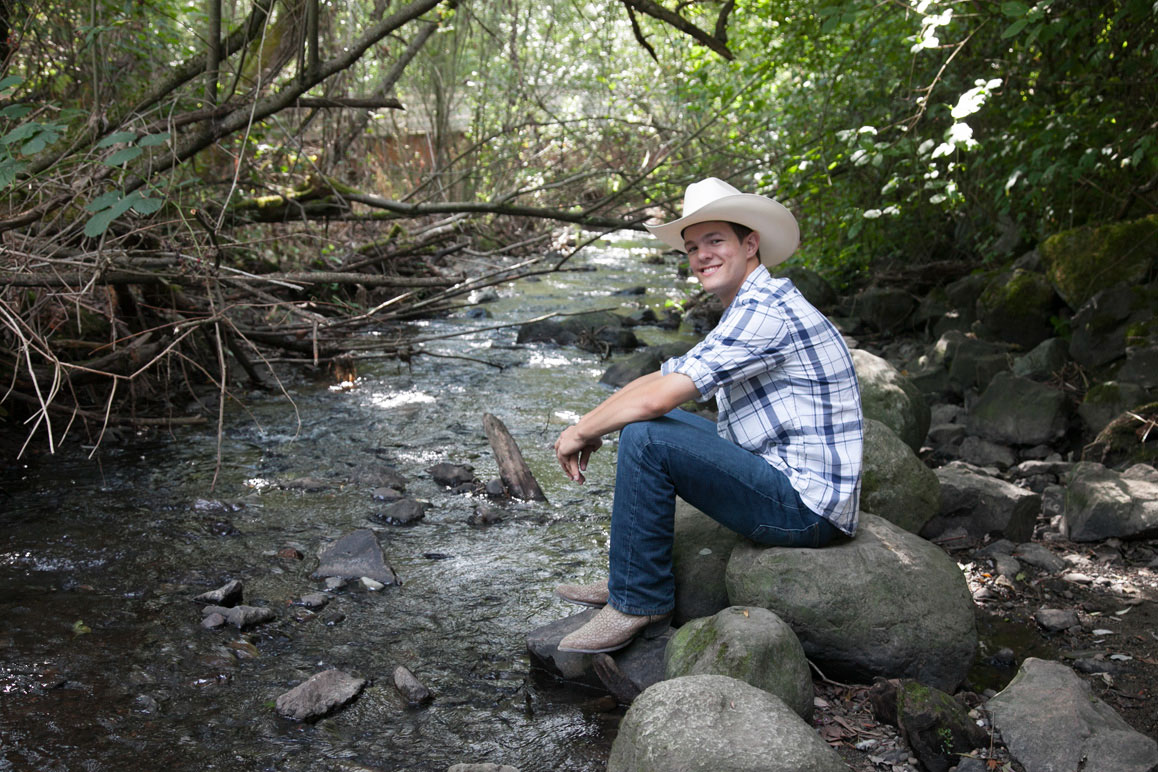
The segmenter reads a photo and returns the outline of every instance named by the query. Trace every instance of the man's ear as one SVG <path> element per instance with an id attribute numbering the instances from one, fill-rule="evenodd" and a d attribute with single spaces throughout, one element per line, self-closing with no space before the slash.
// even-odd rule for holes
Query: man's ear
<path id="1" fill-rule="evenodd" d="M 758 252 L 759 248 L 759 234 L 753 230 L 745 237 L 744 244 L 747 257 L 755 256 Z"/>

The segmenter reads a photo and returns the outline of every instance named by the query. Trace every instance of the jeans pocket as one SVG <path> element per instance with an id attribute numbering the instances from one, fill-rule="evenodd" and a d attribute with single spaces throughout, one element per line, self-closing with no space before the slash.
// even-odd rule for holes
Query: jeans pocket
<path id="1" fill-rule="evenodd" d="M 801 547 L 818 548 L 821 543 L 822 529 L 820 523 L 815 523 L 800 529 L 791 529 L 770 525 L 760 525 L 747 537 L 753 541 L 766 546 Z"/>

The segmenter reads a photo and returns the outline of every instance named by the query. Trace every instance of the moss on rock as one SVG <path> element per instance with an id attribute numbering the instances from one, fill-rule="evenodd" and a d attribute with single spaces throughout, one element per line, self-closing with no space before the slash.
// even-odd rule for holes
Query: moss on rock
<path id="1" fill-rule="evenodd" d="M 1152 215 L 1138 220 L 1099 226 L 1085 226 L 1053 235 L 1042 242 L 1039 249 L 1048 276 L 1065 302 L 1075 310 L 1097 292 L 1119 283 L 1135 283 L 1143 281 L 1151 272 L 1158 257 L 1158 215 Z"/>

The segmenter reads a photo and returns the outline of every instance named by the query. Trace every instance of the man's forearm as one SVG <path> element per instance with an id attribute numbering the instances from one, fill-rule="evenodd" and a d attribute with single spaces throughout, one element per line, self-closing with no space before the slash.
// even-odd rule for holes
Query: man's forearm
<path id="1" fill-rule="evenodd" d="M 663 415 L 681 404 L 697 397 L 699 392 L 690 378 L 678 373 L 663 375 L 657 371 L 636 379 L 602 402 L 594 409 L 582 417 L 576 427 L 581 437 L 588 439 L 595 439 L 620 429 L 629 423 L 653 419 Z"/>

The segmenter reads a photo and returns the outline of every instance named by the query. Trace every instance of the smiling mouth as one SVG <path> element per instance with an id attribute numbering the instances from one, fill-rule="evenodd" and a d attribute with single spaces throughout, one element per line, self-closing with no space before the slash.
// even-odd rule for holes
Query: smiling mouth
<path id="1" fill-rule="evenodd" d="M 699 270 L 699 276 L 704 277 L 709 276 L 713 274 L 718 270 L 720 266 L 716 265 L 704 267 Z"/>

